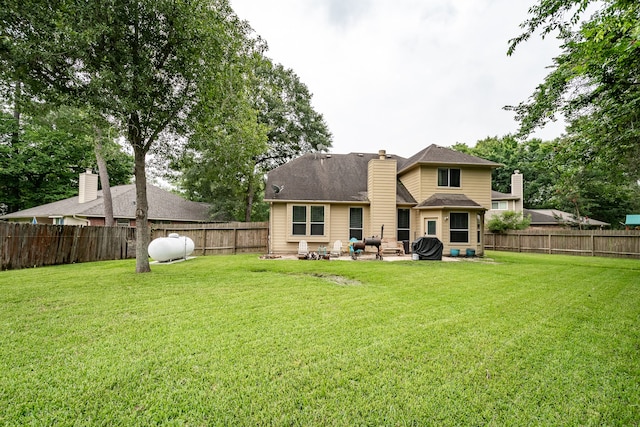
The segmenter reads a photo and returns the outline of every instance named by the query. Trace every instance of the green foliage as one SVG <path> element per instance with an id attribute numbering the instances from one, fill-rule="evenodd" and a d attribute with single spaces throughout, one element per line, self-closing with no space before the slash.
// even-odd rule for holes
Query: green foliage
<path id="1" fill-rule="evenodd" d="M 187 262 L 154 268 L 153 275 L 132 275 L 132 261 L 102 262 L 3 272 L 0 276 L 0 424 L 9 425 L 420 425 L 638 425 L 640 417 L 636 404 L 640 389 L 640 331 L 635 327 L 640 311 L 640 273 L 637 260 L 603 258 L 491 253 L 494 262 L 380 262 L 259 260 L 256 255 L 201 257 Z"/>
<path id="2" fill-rule="evenodd" d="M 95 169 L 96 165 L 94 150 L 96 134 L 91 120 L 86 113 L 78 109 L 62 107 L 54 110 L 34 109 L 30 115 L 21 114 L 21 127 L 11 114 L 3 114 L 0 123 L 0 202 L 7 205 L 7 213 L 64 199 L 78 194 L 78 174 L 88 168 Z M 130 182 L 133 169 L 133 159 L 112 140 L 109 144 L 105 144 L 108 149 L 105 156 L 110 174 L 110 185 L 118 185 Z"/>
<path id="3" fill-rule="evenodd" d="M 191 136 L 183 156 L 172 164 L 173 168 L 181 171 L 179 183 L 191 198 L 213 204 L 213 216 L 219 220 L 261 221 L 268 219 L 268 205 L 263 201 L 265 173 L 307 152 L 327 150 L 331 145 L 331 136 L 321 114 L 317 113 L 311 105 L 311 93 L 292 70 L 274 64 L 259 51 L 260 46 L 248 45 L 243 70 L 243 78 L 233 83 L 235 97 L 226 97 L 223 102 L 200 117 L 198 131 Z"/>
<path id="4" fill-rule="evenodd" d="M 568 135 L 582 140 L 587 147 L 612 164 L 623 164 L 628 172 L 636 181 L 640 176 L 640 166 L 636 160 L 640 155 L 640 115 L 638 105 L 640 94 L 640 2 L 625 0 L 610 0 L 597 2 L 593 0 L 539 0 L 538 4 L 530 9 L 530 17 L 523 25 L 524 33 L 511 41 L 509 53 L 513 53 L 517 45 L 526 40 L 539 28 L 545 35 L 556 31 L 563 41 L 561 54 L 553 59 L 554 67 L 529 100 L 511 108 L 520 122 L 522 134 L 526 134 L 552 120 L 556 114 L 563 114 L 569 121 Z M 588 6 L 596 12 L 578 24 Z"/>
<path id="5" fill-rule="evenodd" d="M 246 36 L 247 26 L 236 17 L 226 0 L 119 0 L 108 2 L 79 2 L 72 0 L 59 0 L 53 3 L 42 0 L 8 0 L 0 10 L 0 60 L 11 80 L 24 83 L 30 92 L 51 101 L 88 107 L 123 131 L 134 153 L 136 194 L 137 272 L 150 272 L 146 250 L 149 240 L 146 164 L 148 151 L 157 146 L 160 139 L 175 140 L 193 132 L 192 124 L 204 105 L 223 96 L 228 88 L 225 82 L 235 76 L 238 52 Z"/>
<path id="6" fill-rule="evenodd" d="M 516 170 L 520 171 L 524 178 L 524 206 L 531 209 L 553 208 L 573 213 L 577 217 L 590 217 L 610 223 L 615 228 L 623 221 L 626 214 L 640 209 L 640 189 L 634 177 L 623 164 L 613 162 L 611 158 L 590 146 L 589 143 L 578 137 L 568 136 L 552 141 L 542 141 L 538 139 L 519 141 L 513 136 L 508 135 L 502 138 L 494 137 L 478 141 L 475 147 L 470 148 L 460 143 L 453 148 L 503 164 L 504 166 L 493 171 L 492 180 L 493 189 L 505 193 L 511 193 L 511 174 Z"/>
<path id="7" fill-rule="evenodd" d="M 488 222 L 487 227 L 491 232 L 498 233 L 503 233 L 509 230 L 523 230 L 530 226 L 531 219 L 529 216 L 525 217 L 522 212 L 506 211 L 492 216 Z"/>

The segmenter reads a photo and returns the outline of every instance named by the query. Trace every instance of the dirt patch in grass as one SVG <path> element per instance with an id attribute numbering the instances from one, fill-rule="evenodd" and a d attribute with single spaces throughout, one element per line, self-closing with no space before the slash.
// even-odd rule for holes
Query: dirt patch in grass
<path id="1" fill-rule="evenodd" d="M 358 286 L 363 284 L 360 281 L 352 279 L 347 278 L 343 276 L 335 275 L 322 274 L 312 273 L 314 274 L 309 274 L 310 276 L 317 277 L 321 278 L 333 284 L 341 286 Z"/>

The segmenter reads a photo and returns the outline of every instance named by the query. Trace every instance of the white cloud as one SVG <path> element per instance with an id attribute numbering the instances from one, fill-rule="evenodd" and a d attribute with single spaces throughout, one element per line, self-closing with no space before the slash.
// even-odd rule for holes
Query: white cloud
<path id="1" fill-rule="evenodd" d="M 291 0 L 232 0 L 232 6 L 241 18 L 248 20 L 257 33 L 266 39 L 270 47 L 268 55 L 297 73 L 314 95 L 313 102 L 316 109 L 323 114 L 334 136 L 333 152 L 344 153 L 355 151 L 375 152 L 380 148 L 407 157 L 432 143 L 450 145 L 460 141 L 471 145 L 487 136 L 504 135 L 518 129 L 512 114 L 501 108 L 525 100 L 546 75 L 552 56 L 559 52 L 555 40 L 533 40 L 521 46 L 513 57 L 506 57 L 508 40 L 519 34 L 518 24 L 526 18 L 528 4 L 511 0 L 401 0 L 394 2 L 379 0 L 314 0 L 310 2 Z M 540 136 L 550 138 L 560 135 L 561 128 L 557 126 Z"/>

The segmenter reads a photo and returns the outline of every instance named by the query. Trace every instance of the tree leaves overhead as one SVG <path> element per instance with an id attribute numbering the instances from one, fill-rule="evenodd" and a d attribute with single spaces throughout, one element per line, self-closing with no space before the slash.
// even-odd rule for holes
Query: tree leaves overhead
<path id="1" fill-rule="evenodd" d="M 527 101 L 508 108 L 516 112 L 516 118 L 521 122 L 521 135 L 526 135 L 561 114 L 569 121 L 568 133 L 587 141 L 590 148 L 611 161 L 624 164 L 628 172 L 637 178 L 640 174 L 640 166 L 636 159 L 640 156 L 640 3 L 634 0 L 608 0 L 599 2 L 587 0 L 541 0 L 530 9 L 530 18 L 521 25 L 525 32 L 510 41 L 509 54 L 513 53 L 518 45 L 528 39 L 535 31 L 540 30 L 543 36 L 555 32 L 562 41 L 562 53 L 555 58 L 552 70 Z M 594 12 L 583 21 L 585 12 Z"/>
<path id="2" fill-rule="evenodd" d="M 11 212 L 75 196 L 78 191 L 78 175 L 87 168 L 94 168 L 96 163 L 94 154 L 95 132 L 87 115 L 83 111 L 73 108 L 64 107 L 48 111 L 35 110 L 28 115 L 22 114 L 22 126 L 16 130 L 18 123 L 12 116 L 3 113 L 0 119 L 0 178 L 0 201 L 8 206 L 7 212 Z M 114 186 L 130 182 L 133 167 L 133 158 L 121 151 L 112 138 L 109 145 L 105 140 L 105 157 L 110 173 L 110 181 Z M 17 139 L 11 137 L 17 131 Z"/>
<path id="3" fill-rule="evenodd" d="M 235 74 L 233 67 L 246 34 L 246 25 L 236 17 L 226 0 L 119 0 L 97 1 L 57 0 L 5 0 L 0 10 L 0 60 L 5 68 L 4 75 L 15 81 L 23 82 L 32 92 L 50 101 L 80 106 L 88 106 L 125 131 L 128 142 L 134 150 L 136 194 L 137 272 L 150 272 L 146 249 L 150 239 L 146 190 L 146 155 L 162 134 L 184 135 L 190 133 L 193 117 L 211 94 L 219 95 L 217 88 L 224 87 L 223 81 Z"/>
<path id="4" fill-rule="evenodd" d="M 640 208 L 640 188 L 623 165 L 609 162 L 608 158 L 597 152 L 585 140 L 575 137 L 567 137 L 551 141 L 544 141 L 537 139 L 519 141 L 513 136 L 487 138 L 478 142 L 471 148 L 463 144 L 454 145 L 454 149 L 494 161 L 505 165 L 494 170 L 492 177 L 492 188 L 503 193 L 511 194 L 511 174 L 518 169 L 524 176 L 524 208 L 551 208 L 571 212 L 577 217 L 587 216 L 610 223 L 616 228 L 628 212 L 633 212 Z"/>
<path id="5" fill-rule="evenodd" d="M 293 71 L 273 62 L 262 55 L 262 47 L 258 40 L 257 44 L 247 46 L 248 52 L 243 71 L 243 79 L 234 81 L 233 97 L 226 96 L 221 103 L 212 107 L 201 115 L 197 131 L 190 137 L 184 157 L 173 164 L 173 168 L 182 170 L 181 184 L 192 198 L 214 204 L 214 215 L 217 220 L 267 220 L 268 208 L 262 201 L 264 186 L 263 176 L 267 172 L 307 152 L 324 151 L 331 147 L 331 135 L 321 114 L 315 111 L 311 104 L 312 94 Z"/>

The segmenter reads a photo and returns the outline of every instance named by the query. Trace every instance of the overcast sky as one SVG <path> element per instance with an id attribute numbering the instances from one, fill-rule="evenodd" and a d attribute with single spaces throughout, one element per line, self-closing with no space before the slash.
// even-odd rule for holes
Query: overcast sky
<path id="1" fill-rule="evenodd" d="M 376 152 L 381 149 L 407 158 L 432 143 L 447 146 L 460 142 L 473 146 L 479 140 L 491 136 L 503 136 L 518 129 L 512 113 L 502 108 L 527 99 L 548 72 L 547 67 L 559 52 L 556 39 L 541 40 L 538 36 L 523 44 L 511 58 L 506 55 L 508 40 L 519 34 L 519 24 L 526 19 L 528 9 L 536 0 L 230 0 L 233 8 L 269 45 L 267 56 L 296 72 L 313 94 L 313 107 L 323 115 L 333 136 L 332 153 Z M 535 135 L 544 139 L 553 139 L 561 134 L 564 125 L 556 123 Z"/>

